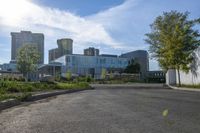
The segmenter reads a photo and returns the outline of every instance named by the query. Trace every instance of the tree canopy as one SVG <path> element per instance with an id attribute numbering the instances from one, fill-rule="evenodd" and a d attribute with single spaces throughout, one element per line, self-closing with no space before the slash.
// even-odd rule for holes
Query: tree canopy
<path id="1" fill-rule="evenodd" d="M 131 60 L 130 60 L 128 65 L 125 69 L 124 72 L 127 73 L 140 73 L 140 64 L 133 60 L 133 59 Z"/>
<path id="2" fill-rule="evenodd" d="M 35 45 L 31 45 L 27 44 L 28 45 L 25 45 L 19 49 L 17 56 L 17 69 L 23 74 L 26 79 L 28 78 L 28 73 L 30 72 L 34 72 L 36 70 L 37 66 L 40 56 L 39 52 L 38 51 L 36 46 Z"/>
<path id="3" fill-rule="evenodd" d="M 182 71 L 188 72 L 190 69 L 189 64 L 193 61 L 193 57 L 192 54 L 194 51 L 200 44 L 200 36 L 199 31 L 195 29 L 195 25 L 200 23 L 200 19 L 188 20 L 189 18 L 189 14 L 188 12 L 182 13 L 176 11 L 173 11 L 169 12 L 164 12 L 162 16 L 158 16 L 153 23 L 153 24 L 150 25 L 151 29 L 151 33 L 146 34 L 147 38 L 145 41 L 149 44 L 150 44 L 150 48 L 149 50 L 152 56 L 153 57 L 157 59 L 160 65 L 160 67 L 166 70 L 171 69 L 177 69 L 179 74 L 179 70 L 184 70 Z"/>

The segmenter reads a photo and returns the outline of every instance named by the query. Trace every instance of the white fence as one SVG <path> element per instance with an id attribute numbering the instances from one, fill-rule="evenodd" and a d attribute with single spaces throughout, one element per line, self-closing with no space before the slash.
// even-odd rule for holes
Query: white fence
<path id="1" fill-rule="evenodd" d="M 180 71 L 180 78 L 181 84 L 191 85 L 200 84 L 200 49 L 199 47 L 194 56 L 195 57 L 195 61 L 191 64 L 191 70 L 187 73 L 186 73 L 182 71 Z M 179 84 L 178 83 L 178 72 L 175 70 L 170 69 L 170 71 L 169 69 L 166 75 L 166 84 L 171 85 Z"/>

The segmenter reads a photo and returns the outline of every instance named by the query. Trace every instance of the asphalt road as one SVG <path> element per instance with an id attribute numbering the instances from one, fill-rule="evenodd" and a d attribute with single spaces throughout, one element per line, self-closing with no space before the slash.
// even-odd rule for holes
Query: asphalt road
<path id="1" fill-rule="evenodd" d="M 0 112 L 0 133 L 200 133 L 200 92 L 191 92 L 166 89 L 159 87 L 146 85 L 141 87 L 137 86 L 122 86 L 96 86 L 96 90 L 90 90 L 74 93 L 59 96 L 52 98 L 50 98 L 32 103 L 25 103 L 22 105 Z M 169 114 L 164 117 L 161 113 L 167 109 Z"/>

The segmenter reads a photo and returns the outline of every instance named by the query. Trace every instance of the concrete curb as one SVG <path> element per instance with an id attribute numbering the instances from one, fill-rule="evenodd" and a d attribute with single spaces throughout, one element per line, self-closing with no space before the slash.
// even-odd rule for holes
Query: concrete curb
<path id="1" fill-rule="evenodd" d="M 173 86 L 169 85 L 168 85 L 171 89 L 178 90 L 191 91 L 200 92 L 200 89 L 194 89 L 190 88 L 178 87 Z"/>
<path id="2" fill-rule="evenodd" d="M 76 89 L 64 90 L 51 92 L 47 92 L 33 95 L 32 96 L 27 98 L 28 99 L 24 100 L 29 102 L 30 101 L 34 101 L 47 98 L 50 97 L 51 97 L 64 94 L 76 92 L 81 91 L 94 89 L 92 88 L 89 88 L 85 89 Z"/>
<path id="3" fill-rule="evenodd" d="M 0 104 L 0 111 L 14 106 L 20 105 L 22 103 L 18 100 L 13 99 L 9 99 L 7 100 L 1 101 Z"/>
<path id="4" fill-rule="evenodd" d="M 135 89 L 147 88 L 150 89 L 161 89 L 159 88 L 164 89 L 162 88 L 168 89 L 169 87 L 162 83 L 158 84 L 152 83 L 153 84 L 145 83 L 130 83 L 126 84 L 90 84 L 90 86 L 95 87 L 122 87 L 126 86 L 127 87 L 131 87 Z"/>
<path id="5" fill-rule="evenodd" d="M 39 100 L 44 99 L 46 98 L 55 96 L 69 93 L 77 92 L 87 90 L 92 90 L 94 89 L 92 86 L 91 88 L 81 89 L 74 89 L 64 90 L 51 92 L 47 92 L 33 95 L 29 97 L 25 100 L 23 102 L 30 102 Z M 13 99 L 9 99 L 7 100 L 1 101 L 0 104 L 0 111 L 4 110 L 5 109 L 13 107 L 21 104 L 22 103 L 21 101 Z"/>

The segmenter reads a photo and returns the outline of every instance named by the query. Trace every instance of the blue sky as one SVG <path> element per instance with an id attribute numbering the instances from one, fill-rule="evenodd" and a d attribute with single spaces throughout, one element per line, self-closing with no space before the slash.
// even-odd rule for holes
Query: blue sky
<path id="1" fill-rule="evenodd" d="M 189 18 L 195 18 L 200 17 L 200 0 L 0 0 L 0 63 L 10 62 L 10 54 L 11 44 L 10 31 L 30 30 L 33 32 L 40 32 L 45 34 L 45 58 L 46 64 L 48 59 L 48 50 L 56 47 L 56 40 L 60 38 L 72 38 L 74 41 L 74 53 L 83 53 L 83 49 L 92 46 L 99 48 L 102 54 L 120 54 L 134 50 L 141 49 L 148 50 L 149 45 L 144 42 L 145 37 L 144 34 L 150 31 L 149 25 L 153 22 L 156 17 L 166 11 L 177 10 L 183 12 L 188 11 L 191 13 Z M 159 69 L 157 62 L 154 60 L 150 60 L 150 69 L 153 70 Z"/>

